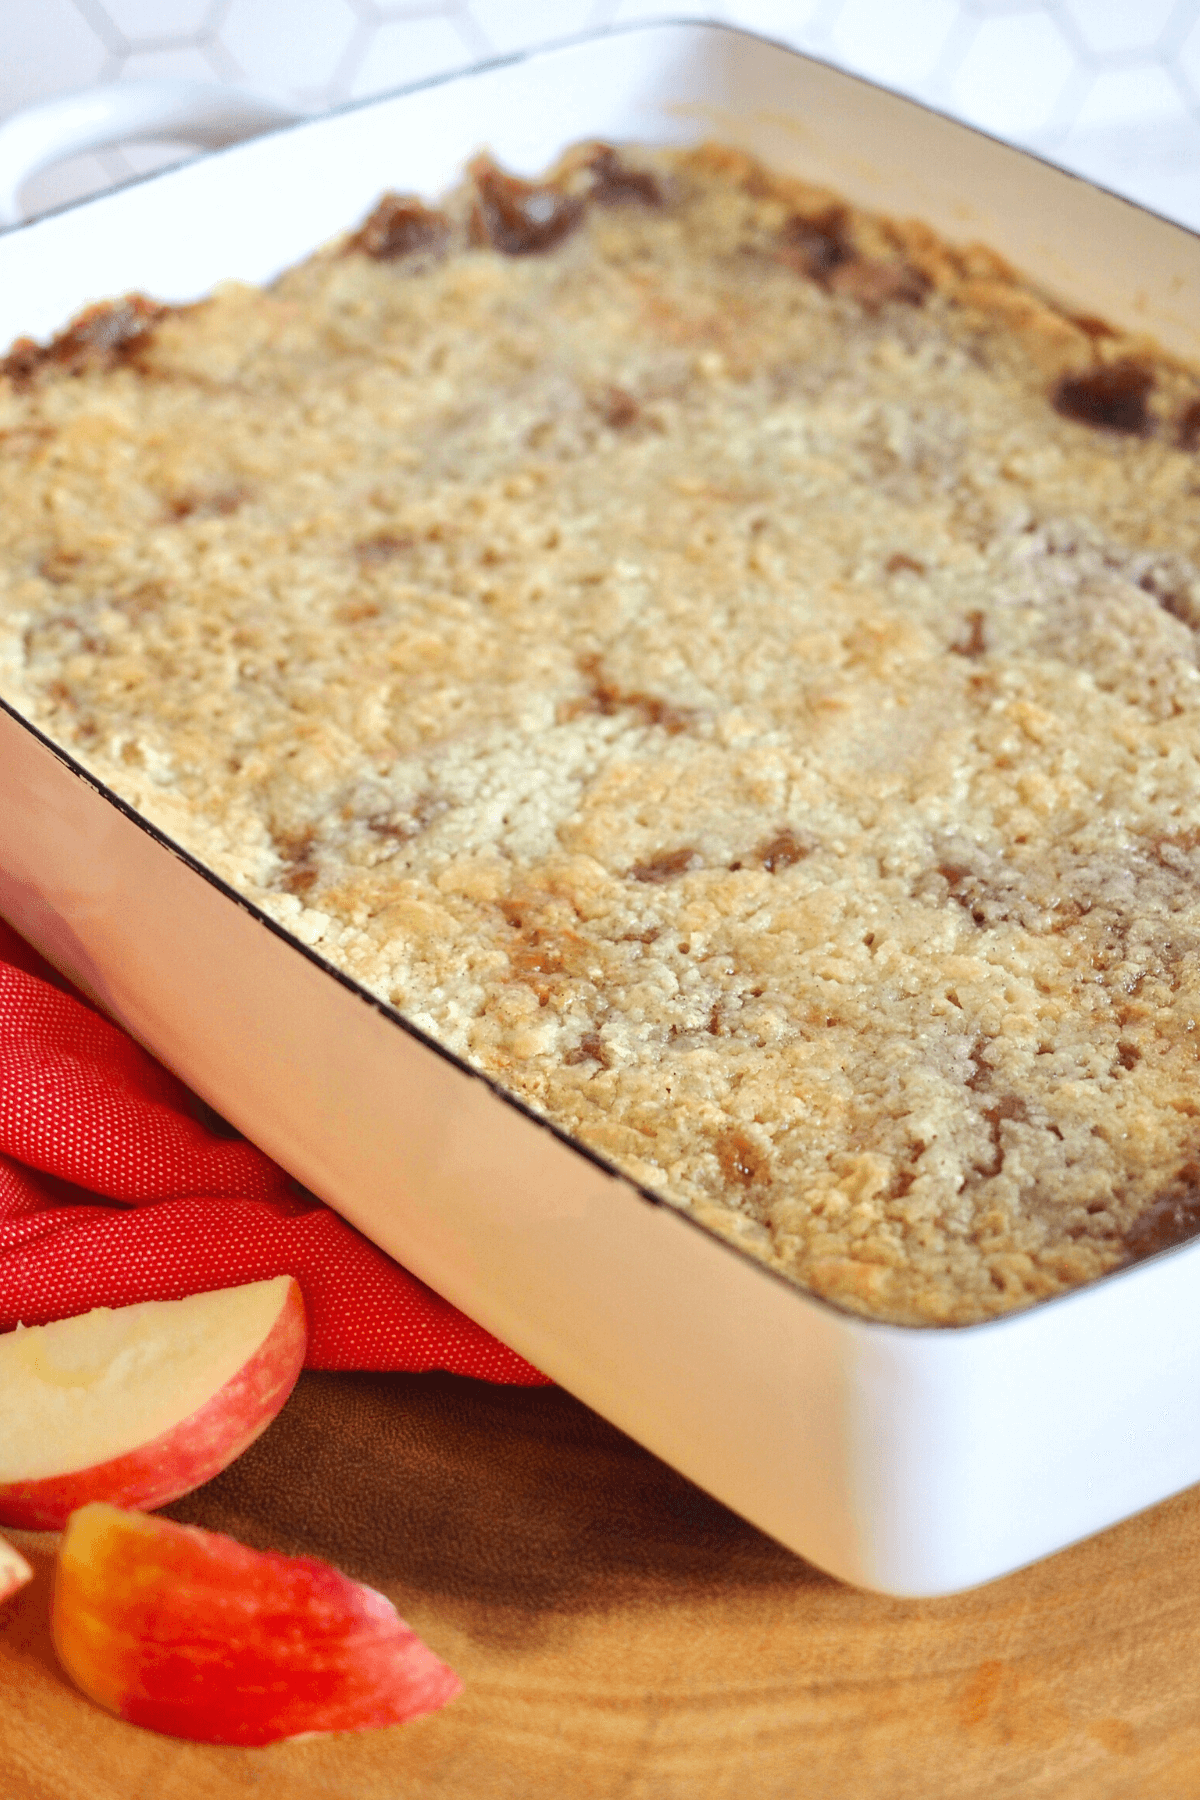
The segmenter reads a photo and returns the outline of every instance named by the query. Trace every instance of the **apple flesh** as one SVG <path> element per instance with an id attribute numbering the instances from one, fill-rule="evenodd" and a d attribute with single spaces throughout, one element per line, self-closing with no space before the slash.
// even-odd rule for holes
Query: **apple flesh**
<path id="1" fill-rule="evenodd" d="M 72 1515 L 58 1553 L 52 1603 L 52 1635 L 66 1673 L 92 1700 L 123 1719 L 173 1736 L 210 1743 L 260 1745 L 300 1734 L 355 1730 L 399 1723 L 440 1707 L 461 1690 L 459 1679 L 412 1632 L 385 1597 L 353 1581 L 319 1559 L 254 1551 L 221 1534 L 95 1503 Z"/>
<path id="2" fill-rule="evenodd" d="M 302 1295 L 293 1277 L 285 1277 L 173 1300 L 91 1312 L 41 1327 L 21 1328 L 0 1337 L 0 1524 L 35 1529 L 60 1529 L 74 1510 L 96 1499 L 145 1509 L 160 1506 L 207 1481 L 237 1457 L 268 1425 L 287 1399 L 303 1364 L 307 1335 Z"/>
<path id="3" fill-rule="evenodd" d="M 2 1602 L 32 1578 L 32 1570 L 15 1548 L 0 1537 L 0 1602 Z"/>

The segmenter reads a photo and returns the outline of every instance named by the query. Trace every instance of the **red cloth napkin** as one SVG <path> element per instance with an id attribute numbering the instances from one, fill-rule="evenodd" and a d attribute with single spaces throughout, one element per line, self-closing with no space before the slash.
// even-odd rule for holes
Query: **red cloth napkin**
<path id="1" fill-rule="evenodd" d="M 0 919 L 0 1332 L 72 1315 L 97 1307 L 173 1298 L 288 1273 L 300 1282 L 309 1316 L 308 1367 L 330 1369 L 449 1371 L 496 1382 L 535 1385 L 547 1379 L 394 1262 L 249 1143 L 220 1135 L 201 1122 L 201 1107 L 184 1086 L 74 992 Z"/>

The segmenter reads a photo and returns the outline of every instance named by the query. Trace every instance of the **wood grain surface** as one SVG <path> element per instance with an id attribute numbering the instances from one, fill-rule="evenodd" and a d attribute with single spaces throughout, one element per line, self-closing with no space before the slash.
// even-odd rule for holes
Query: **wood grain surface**
<path id="1" fill-rule="evenodd" d="M 448 1710 L 403 1727 L 239 1751 L 182 1744 L 110 1719 L 73 1690 L 56 1667 L 46 1625 L 53 1536 L 11 1533 L 37 1567 L 37 1580 L 0 1611 L 0 1795 L 5 1800 L 449 1800 L 977 1800 L 1195 1800 L 1200 1794 L 1200 1490 L 1193 1490 L 1086 1544 L 972 1594 L 934 1602 L 895 1602 L 843 1587 L 760 1535 L 558 1390 L 509 1390 L 449 1377 L 307 1374 L 270 1432 L 224 1475 L 167 1511 L 261 1546 L 319 1554 L 383 1590 L 467 1685 Z"/>

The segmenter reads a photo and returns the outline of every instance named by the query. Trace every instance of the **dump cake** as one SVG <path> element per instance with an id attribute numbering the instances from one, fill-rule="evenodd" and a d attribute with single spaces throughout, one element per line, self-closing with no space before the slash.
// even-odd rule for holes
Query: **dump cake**
<path id="1" fill-rule="evenodd" d="M 967 1323 L 1031 1303 L 1200 1230 L 1200 471 L 1200 379 L 1188 368 L 1037 291 L 984 248 L 949 246 L 919 224 L 872 217 L 721 147 L 653 154 L 586 145 L 542 181 L 519 182 L 482 157 L 442 206 L 389 194 L 360 227 L 262 291 L 233 284 L 182 310 L 134 297 L 90 310 L 49 346 L 14 345 L 0 381 L 1 691 L 98 777 L 307 944 L 477 1068 L 649 1187 L 822 1296 L 897 1323 Z"/>

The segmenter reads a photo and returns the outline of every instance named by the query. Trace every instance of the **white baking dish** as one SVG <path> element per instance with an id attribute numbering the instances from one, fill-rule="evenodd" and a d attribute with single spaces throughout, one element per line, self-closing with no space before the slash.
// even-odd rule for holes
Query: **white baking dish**
<path id="1" fill-rule="evenodd" d="M 7 710 L 0 714 L 0 909 L 60 966 L 254 1140 L 409 1267 L 600 1412 L 787 1545 L 844 1579 L 895 1594 L 933 1595 L 980 1583 L 1095 1531 L 1200 1478 L 1200 1241 L 998 1322 L 954 1330 L 904 1329 L 865 1321 L 797 1290 L 534 1120 L 233 896 Z M 438 193 L 484 142 L 513 168 L 535 171 L 580 137 L 676 142 L 716 134 L 873 207 L 922 216 L 952 238 L 980 237 L 1085 310 L 1143 330 L 1200 361 L 1200 240 L 1005 146 L 794 54 L 724 28 L 670 24 L 602 35 L 283 130 L 15 231 L 0 240 L 0 341 L 55 330 L 87 301 L 137 288 L 169 301 L 192 298 L 223 277 L 265 280 L 362 216 L 385 186 Z"/>

